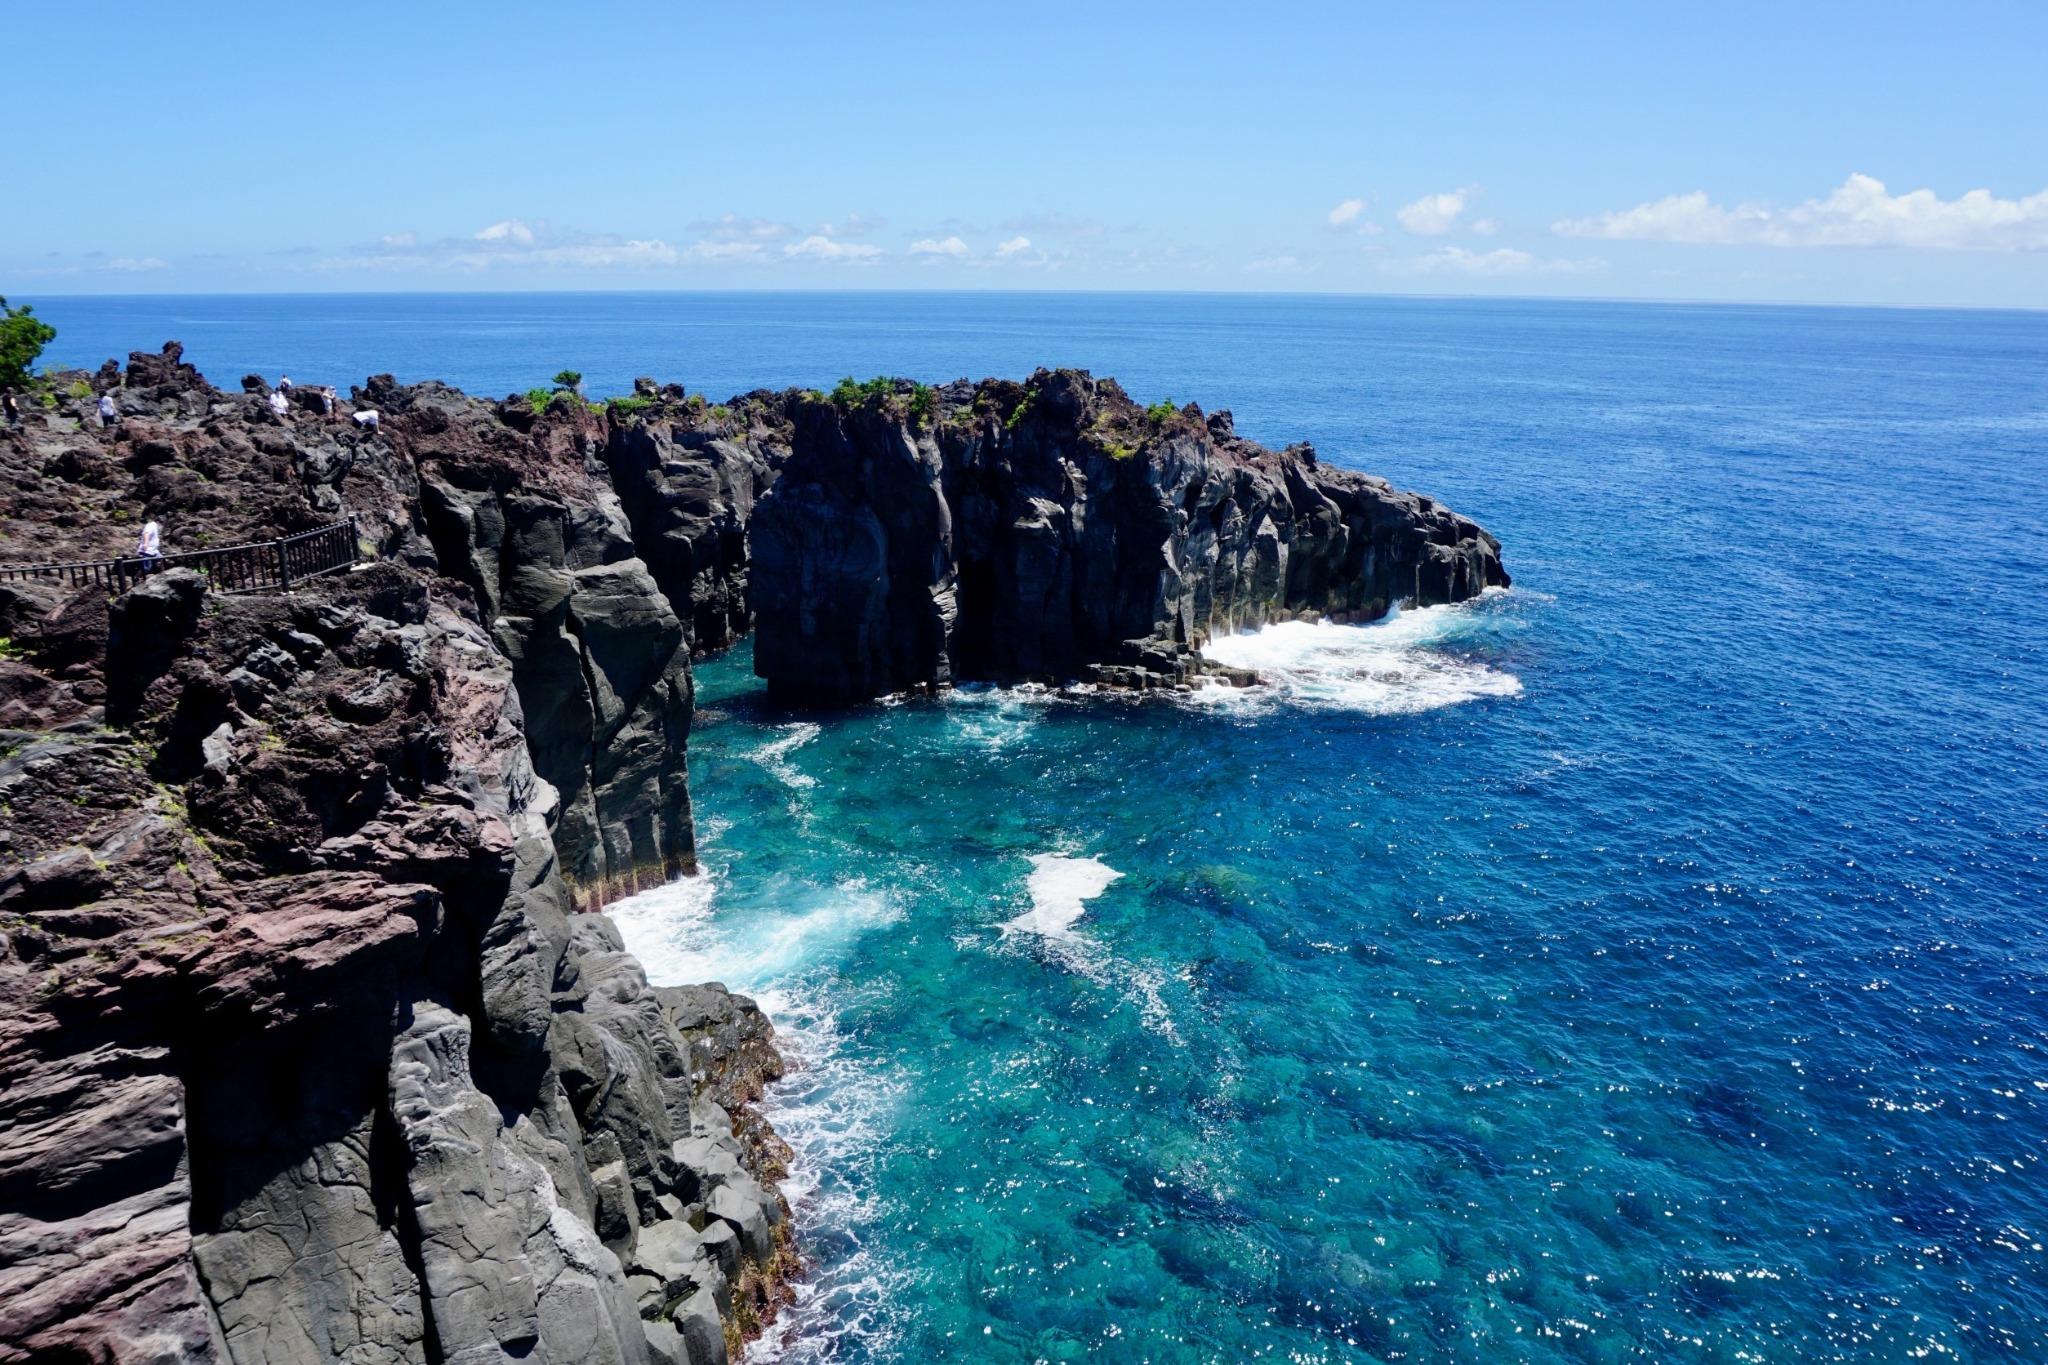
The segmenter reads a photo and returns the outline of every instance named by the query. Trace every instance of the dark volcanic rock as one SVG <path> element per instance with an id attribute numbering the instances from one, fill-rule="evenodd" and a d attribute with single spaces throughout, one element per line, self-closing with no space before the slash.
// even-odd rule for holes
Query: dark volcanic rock
<path id="1" fill-rule="evenodd" d="M 758 1010 L 709 986 L 681 1025 L 602 917 L 573 907 L 688 865 L 691 846 L 684 760 L 691 701 L 683 628 L 638 557 L 596 446 L 604 428 L 582 408 L 513 429 L 485 406 L 439 386 L 366 385 L 387 421 L 372 438 L 212 390 L 168 348 L 106 378 L 127 420 L 111 432 L 62 410 L 0 435 L 0 485 L 13 557 L 42 560 L 121 553 L 142 515 L 163 517 L 167 549 L 270 537 L 353 512 L 384 562 L 280 594 L 227 597 L 174 569 L 109 602 L 105 590 L 37 580 L 0 589 L 0 620 L 20 655 L 0 662 L 0 811 L 0 1309 L 0 1361 L 643 1361 L 724 1359 L 727 1314 L 767 1315 L 793 1262 L 761 1124 L 732 1080 L 780 1067 Z M 627 1276 L 646 1241 L 679 1271 L 653 1302 Z M 52 489 L 43 470 L 66 449 L 105 479 Z M 730 1222 L 689 1210 L 714 1186 Z M 758 1235 L 734 1252 L 732 1222 Z"/>
<path id="2" fill-rule="evenodd" d="M 753 395 L 710 409 L 701 401 L 662 396 L 648 380 L 635 394 L 656 406 L 633 414 L 615 409 L 604 453 L 640 549 L 661 588 L 682 618 L 698 655 L 726 648 L 748 629 L 747 582 L 747 531 L 756 503 L 788 452 L 783 432 L 753 425 L 757 417 L 774 418 L 780 411 L 774 395 Z"/>
<path id="3" fill-rule="evenodd" d="M 784 700 L 832 703 L 968 678 L 1180 682 L 1198 667 L 1190 653 L 1214 634 L 1299 617 L 1370 621 L 1397 605 L 1456 602 L 1509 582 L 1493 538 L 1467 519 L 1369 476 L 1322 467 L 1305 445 L 1274 452 L 1235 436 L 1228 415 L 1140 410 L 1114 383 L 1074 371 L 1040 372 L 1025 386 L 995 380 L 947 387 L 922 415 L 911 410 L 912 389 L 849 404 L 790 396 L 791 452 L 754 513 L 750 581 L 758 671 Z"/>

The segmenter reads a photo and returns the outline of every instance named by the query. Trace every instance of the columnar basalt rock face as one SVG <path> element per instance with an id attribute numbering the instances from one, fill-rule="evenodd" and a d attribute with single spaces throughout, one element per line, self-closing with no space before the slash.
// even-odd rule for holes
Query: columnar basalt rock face
<path id="1" fill-rule="evenodd" d="M 720 1361 L 742 1312 L 765 1316 L 791 1266 L 785 1217 L 755 1116 L 731 1077 L 773 1072 L 771 1032 L 749 1001 L 703 986 L 678 1008 L 649 985 L 603 915 L 572 913 L 578 900 L 677 869 L 689 859 L 687 651 L 680 624 L 638 559 L 597 451 L 604 427 L 581 408 L 521 423 L 443 388 L 374 381 L 359 393 L 387 414 L 381 433 L 360 437 L 303 410 L 280 422 L 251 396 L 220 394 L 172 359 L 139 357 L 148 385 L 110 384 L 126 417 L 109 433 L 61 407 L 0 438 L 0 492 L 14 559 L 118 554 L 144 512 L 165 521 L 167 548 L 263 538 L 328 519 L 325 489 L 359 517 L 383 562 L 281 594 L 229 598 L 175 569 L 120 597 L 38 582 L 0 590 L 0 631 L 16 642 L 0 686 L 0 1116 L 0 1360 Z"/>
<path id="2" fill-rule="evenodd" d="M 614 421 L 604 453 L 643 557 L 688 630 L 694 652 L 700 656 L 729 646 L 749 629 L 746 532 L 756 504 L 788 454 L 787 433 L 780 428 L 781 406 L 774 395 L 755 394 L 715 407 L 685 396 L 681 388 L 640 380 L 634 401 L 649 406 Z"/>
<path id="3" fill-rule="evenodd" d="M 1305 445 L 1273 452 L 1236 436 L 1228 412 L 1141 410 L 1112 382 L 1072 371 L 1040 372 L 1026 385 L 991 380 L 939 389 L 920 414 L 910 385 L 851 405 L 788 395 L 793 448 L 754 515 L 750 575 L 758 670 L 776 694 L 793 701 L 836 702 L 966 679 L 1095 679 L 1140 685 L 1183 682 L 1199 667 L 1191 652 L 1214 634 L 1300 617 L 1371 621 L 1395 606 L 1455 602 L 1508 583 L 1495 540 L 1466 518 L 1369 476 L 1323 467 Z"/>

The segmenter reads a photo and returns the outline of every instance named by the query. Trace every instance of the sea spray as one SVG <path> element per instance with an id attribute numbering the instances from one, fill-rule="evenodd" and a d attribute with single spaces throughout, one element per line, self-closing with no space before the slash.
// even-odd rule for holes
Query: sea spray
<path id="1" fill-rule="evenodd" d="M 1369 625 L 1340 625 L 1327 622 L 1287 622 L 1208 641 L 1201 653 L 1214 662 L 1257 671 L 1267 686 L 1248 689 L 1207 686 L 1190 695 L 1197 703 L 1263 710 L 1281 702 L 1316 709 L 1356 711 L 1376 715 L 1413 714 L 1482 698 L 1516 696 L 1523 690 L 1518 677 L 1453 651 L 1456 646 L 1485 629 L 1488 608 L 1505 594 L 1491 593 L 1477 603 L 1411 608 Z"/>
<path id="2" fill-rule="evenodd" d="M 1029 860 L 1032 868 L 1027 884 L 1032 909 L 1003 924 L 1004 931 L 1036 934 L 1050 938 L 1071 937 L 1073 923 L 1085 912 L 1086 902 L 1102 894 L 1110 885 L 1124 875 L 1096 858 L 1047 853 L 1031 855 Z"/>
<path id="3" fill-rule="evenodd" d="M 832 1358 L 831 1342 L 851 1336 L 880 1352 L 899 1334 L 910 1273 L 875 1246 L 871 1230 L 887 1218 L 875 1171 L 876 1153 L 906 1086 L 900 1071 L 861 1059 L 842 1034 L 836 1007 L 849 999 L 833 968 L 860 934 L 901 918 L 893 902 L 854 880 L 825 891 L 793 885 L 787 888 L 788 912 L 721 923 L 712 914 L 722 878 L 713 870 L 618 902 L 608 910 L 656 985 L 718 980 L 756 999 L 773 1021 L 788 1073 L 763 1097 L 763 1113 L 793 1154 L 781 1187 L 801 1236 L 808 1273 L 793 1286 L 794 1300 L 767 1333 L 748 1347 L 746 1362 L 792 1364 Z M 874 995 L 873 986 L 853 988 L 852 996 Z"/>

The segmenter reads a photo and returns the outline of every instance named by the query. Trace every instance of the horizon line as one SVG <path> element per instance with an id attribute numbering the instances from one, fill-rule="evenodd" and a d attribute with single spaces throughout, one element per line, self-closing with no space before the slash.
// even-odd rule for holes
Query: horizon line
<path id="1" fill-rule="evenodd" d="M 1368 290 L 1009 288 L 941 288 L 897 286 L 774 289 L 708 286 L 691 288 L 630 288 L 624 287 L 455 289 L 201 290 L 50 292 L 34 291 L 13 296 L 30 304 L 43 300 L 119 300 L 251 298 L 292 299 L 365 298 L 493 298 L 530 296 L 678 295 L 854 297 L 900 295 L 939 297 L 1025 296 L 1054 297 L 1184 297 L 1360 300 L 1365 299 L 1440 302 L 1542 303 L 1898 310 L 2034 314 L 2048 312 L 2048 304 L 2000 304 L 1931 303 L 1888 300 L 1809 300 L 1621 295 L 1519 294 Z"/>

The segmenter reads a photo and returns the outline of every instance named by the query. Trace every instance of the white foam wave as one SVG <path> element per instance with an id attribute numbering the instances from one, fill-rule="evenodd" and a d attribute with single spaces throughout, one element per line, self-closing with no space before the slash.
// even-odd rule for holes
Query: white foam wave
<path id="1" fill-rule="evenodd" d="M 790 759 L 792 752 L 816 740 L 822 728 L 814 722 L 796 722 L 776 727 L 780 733 L 777 738 L 753 751 L 753 757 L 785 784 L 799 790 L 815 787 L 818 779 L 798 769 Z"/>
<path id="2" fill-rule="evenodd" d="M 754 915 L 738 923 L 713 921 L 711 910 L 718 888 L 717 876 L 707 871 L 615 903 L 608 910 L 626 943 L 656 984 L 689 984 L 716 980 L 757 998 L 770 1013 L 777 989 L 816 967 L 843 958 L 850 943 L 866 930 L 895 921 L 902 913 L 890 898 L 858 880 L 844 881 L 824 896 L 797 900 L 785 913 Z"/>
<path id="3" fill-rule="evenodd" d="M 1005 687 L 969 684 L 955 687 L 944 694 L 948 707 L 948 718 L 955 732 L 972 746 L 996 753 L 1027 738 L 1050 703 L 1060 700 L 1055 692 L 1034 684 Z"/>
<path id="4" fill-rule="evenodd" d="M 1026 887 L 1032 909 L 1000 925 L 1000 936 L 989 946 L 996 951 L 1013 950 L 1012 945 L 1027 944 L 1034 954 L 1112 991 L 1137 1008 L 1142 1026 L 1179 1045 L 1181 1040 L 1164 996 L 1167 975 L 1159 967 L 1119 960 L 1107 946 L 1073 927 L 1086 911 L 1086 905 L 1124 875 L 1097 858 L 1055 853 L 1031 855 Z M 963 950 L 982 945 L 970 936 L 955 938 L 955 946 Z"/>
<path id="5" fill-rule="evenodd" d="M 1300 622 L 1280 623 L 1249 633 L 1213 639 L 1201 649 L 1205 657 L 1225 665 L 1256 670 L 1269 686 L 1258 688 L 1204 687 L 1188 695 L 1199 704 L 1259 710 L 1283 702 L 1322 709 L 1358 711 L 1376 715 L 1413 714 L 1481 698 L 1515 696 L 1523 690 L 1519 678 L 1446 649 L 1481 628 L 1486 620 L 1470 603 L 1409 609 L 1364 626 Z"/>
<path id="6" fill-rule="evenodd" d="M 1085 903 L 1101 894 L 1123 874 L 1095 858 L 1053 854 L 1035 854 L 1028 859 L 1033 867 L 1026 884 L 1033 908 L 1002 925 L 1003 931 L 1029 933 L 1048 938 L 1072 937 L 1072 926 L 1085 912 Z"/>
<path id="7" fill-rule="evenodd" d="M 743 1359 L 749 1365 L 783 1362 L 789 1365 L 834 1359 L 848 1338 L 883 1356 L 912 1306 L 913 1271 L 890 1261 L 871 1245 L 888 1214 L 876 1191 L 878 1158 L 905 1087 L 901 1077 L 855 1058 L 822 996 L 801 990 L 789 994 L 778 1020 L 778 1044 L 791 1066 L 785 1079 L 771 1086 L 764 1100 L 765 1116 L 794 1153 L 782 1189 L 813 1260 L 814 1272 L 793 1286 L 794 1300 L 765 1335 L 751 1344 Z"/>
<path id="8" fill-rule="evenodd" d="M 806 1245 L 817 1253 L 817 1273 L 794 1286 L 795 1300 L 745 1355 L 745 1362 L 791 1365 L 832 1359 L 847 1338 L 879 1350 L 899 1335 L 912 1302 L 910 1270 L 891 1263 L 870 1246 L 887 1217 L 876 1192 L 877 1162 L 905 1086 L 902 1075 L 862 1058 L 841 1032 L 832 1003 L 844 992 L 833 971 L 855 937 L 900 915 L 890 899 L 853 880 L 822 893 L 798 891 L 788 911 L 730 921 L 713 916 L 720 880 L 709 872 L 615 903 L 608 911 L 653 981 L 666 985 L 718 980 L 754 996 L 776 1025 L 778 1046 L 790 1066 L 784 1079 L 770 1086 L 762 1103 L 768 1120 L 793 1152 L 782 1187 Z"/>

